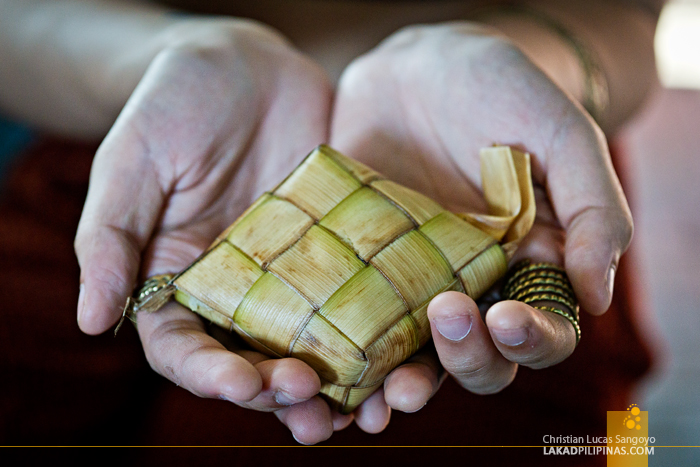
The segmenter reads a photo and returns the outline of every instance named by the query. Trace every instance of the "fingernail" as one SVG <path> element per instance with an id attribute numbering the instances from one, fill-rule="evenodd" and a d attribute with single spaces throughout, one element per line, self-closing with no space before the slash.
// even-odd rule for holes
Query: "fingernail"
<path id="1" fill-rule="evenodd" d="M 77 320 L 79 324 L 84 310 L 85 289 L 84 284 L 81 283 L 79 287 L 79 296 L 78 301 Z"/>
<path id="2" fill-rule="evenodd" d="M 606 282 L 606 286 L 610 297 L 612 297 L 613 291 L 616 272 L 616 265 L 612 264 L 609 269 Z"/>
<path id="3" fill-rule="evenodd" d="M 468 335 L 472 326 L 472 322 L 470 317 L 467 315 L 465 316 L 460 316 L 445 318 L 435 318 L 434 320 L 436 328 L 442 336 L 452 341 L 460 341 Z"/>
<path id="4" fill-rule="evenodd" d="M 527 340 L 529 334 L 527 328 L 519 328 L 507 329 L 503 329 L 493 328 L 492 331 L 496 339 L 500 342 L 505 345 L 511 346 L 515 346 L 519 345 L 523 343 Z"/>
<path id="5" fill-rule="evenodd" d="M 300 402 L 302 402 L 307 399 L 299 399 L 289 395 L 282 391 L 278 391 L 274 397 L 275 400 L 278 404 L 286 406 L 290 406 Z"/>

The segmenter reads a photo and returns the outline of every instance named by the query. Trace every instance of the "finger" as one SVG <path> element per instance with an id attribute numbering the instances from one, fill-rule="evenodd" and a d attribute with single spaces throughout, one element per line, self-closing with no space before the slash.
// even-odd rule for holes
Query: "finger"
<path id="1" fill-rule="evenodd" d="M 384 397 L 384 390 L 381 388 L 376 391 L 359 406 L 354 413 L 355 421 L 359 428 L 368 433 L 376 434 L 384 430 L 390 421 L 391 409 L 387 404 Z"/>
<path id="2" fill-rule="evenodd" d="M 439 388 L 447 373 L 442 369 L 435 348 L 431 345 L 423 349 L 406 363 L 392 371 L 388 376 L 384 384 L 385 400 L 391 408 L 408 413 L 416 412 L 426 405 Z"/>
<path id="3" fill-rule="evenodd" d="M 96 154 L 90 177 L 90 186 L 75 240 L 75 249 L 81 269 L 81 293 L 78 312 L 78 324 L 83 331 L 89 334 L 98 334 L 109 328 L 119 319 L 126 297 L 130 296 L 136 282 L 141 252 L 150 237 L 164 201 L 164 195 L 153 167 L 146 159 L 146 150 L 133 135 L 121 133 L 118 124 L 107 137 Z"/>
<path id="4" fill-rule="evenodd" d="M 548 367 L 563 361 L 574 351 L 576 344 L 576 334 L 573 326 L 567 319 L 557 314 L 536 309 L 524 303 L 516 301 L 504 301 L 496 304 L 489 309 L 486 315 L 486 323 L 496 345 L 501 354 L 509 361 L 537 369 Z"/>
<path id="5" fill-rule="evenodd" d="M 535 187 L 536 209 L 536 220 L 530 231 L 520 243 L 510 263 L 515 264 L 521 260 L 528 259 L 534 262 L 549 262 L 560 266 L 564 264 L 564 248 L 566 237 L 564 231 L 558 222 L 544 190 L 540 187 Z"/>
<path id="6" fill-rule="evenodd" d="M 628 247 L 632 237 L 633 225 L 628 205 L 612 165 L 609 152 L 602 131 L 589 119 L 580 113 L 562 123 L 562 129 L 552 151 L 548 156 L 547 184 L 554 209 L 567 234 L 565 256 L 566 269 L 583 308 L 595 315 L 604 313 L 611 303 L 615 273 L 620 256 Z"/>
<path id="7" fill-rule="evenodd" d="M 291 358 L 273 359 L 259 352 L 245 349 L 241 340 L 220 328 L 212 325 L 207 328 L 207 332 L 228 350 L 234 352 L 254 366 L 262 378 L 263 386 L 261 393 L 254 399 L 249 402 L 240 405 L 251 409 L 263 411 L 270 411 L 285 407 L 308 400 L 319 392 L 321 383 L 317 373 L 305 363 L 300 360 Z M 342 419 L 337 419 L 338 429 L 342 429 L 353 421 L 351 415 L 348 420 Z M 337 421 L 334 417 L 334 428 Z"/>
<path id="8" fill-rule="evenodd" d="M 257 397 L 244 405 L 245 407 L 262 411 L 271 411 L 303 402 L 316 395 L 320 391 L 321 383 L 317 373 L 305 363 L 300 360 L 291 358 L 282 359 L 268 359 L 254 365 L 262 379 L 262 390 Z"/>
<path id="9" fill-rule="evenodd" d="M 351 424 L 354 419 L 354 414 L 349 414 L 345 415 L 335 411 L 331 411 L 332 415 L 333 431 L 340 431 L 346 428 Z"/>
<path id="10" fill-rule="evenodd" d="M 611 304 L 615 278 L 620 257 L 628 247 L 632 237 L 633 225 L 630 215 L 624 215 L 617 210 L 606 208 L 592 208 L 577 215 L 567 231 L 566 252 L 566 270 L 583 309 L 594 315 L 604 314 Z"/>
<path id="11" fill-rule="evenodd" d="M 138 313 L 137 317 L 139 333 L 147 359 L 155 371 L 191 392 L 201 397 L 218 398 L 240 403 L 252 400 L 259 394 L 263 386 L 262 378 L 254 366 L 243 358 L 225 349 L 218 341 L 206 334 L 201 320 L 189 311 L 175 303 L 169 303 L 156 313 Z"/>
<path id="12" fill-rule="evenodd" d="M 542 368 L 553 365 L 563 360 L 573 352 L 576 342 L 576 333 L 572 324 L 565 318 L 554 313 L 538 310 L 521 302 L 511 301 L 503 301 L 492 306 L 486 313 L 486 323 L 496 345 L 504 357 L 513 362 L 535 368 Z M 536 190 L 537 204 L 537 221 L 518 249 L 513 259 L 513 264 L 525 258 L 535 262 L 547 262 L 559 265 L 564 262 L 564 250 L 565 234 L 559 226 L 544 195 L 540 190 Z M 562 308 L 561 304 L 554 302 L 543 302 L 531 304 Z"/>
<path id="13" fill-rule="evenodd" d="M 461 385 L 470 391 L 479 394 L 489 394 L 498 392 L 510 384 L 514 379 L 517 369 L 516 364 L 505 359 L 495 346 L 487 328 L 482 320 L 476 303 L 467 295 L 457 292 L 445 292 L 435 297 L 428 306 L 428 312 L 434 343 L 442 365 L 457 381 Z"/>
<path id="14" fill-rule="evenodd" d="M 327 439 L 333 434 L 334 426 L 330 408 L 320 397 L 316 396 L 304 402 L 278 410 L 274 413 L 282 423 L 289 428 L 295 440 L 302 444 L 309 445 L 318 443 Z"/>

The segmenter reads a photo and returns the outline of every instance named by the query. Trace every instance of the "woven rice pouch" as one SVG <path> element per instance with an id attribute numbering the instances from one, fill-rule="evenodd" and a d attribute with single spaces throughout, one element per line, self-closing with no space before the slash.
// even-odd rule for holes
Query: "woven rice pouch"
<path id="1" fill-rule="evenodd" d="M 481 150 L 483 192 L 489 207 L 489 214 L 452 214 L 427 197 L 382 177 L 370 168 L 325 146 L 319 146 L 273 191 L 263 194 L 190 266 L 175 276 L 165 287 L 134 306 L 134 311 L 154 311 L 173 295 L 178 302 L 218 326 L 237 333 L 254 348 L 270 356 L 300 358 L 317 371 L 322 381 L 322 392 L 333 408 L 348 414 L 381 385 L 389 372 L 421 348 L 432 337 L 426 309 L 431 299 L 441 292 L 455 290 L 476 299 L 506 273 L 507 261 L 534 221 L 535 205 L 531 181 L 529 155 L 505 146 Z"/>

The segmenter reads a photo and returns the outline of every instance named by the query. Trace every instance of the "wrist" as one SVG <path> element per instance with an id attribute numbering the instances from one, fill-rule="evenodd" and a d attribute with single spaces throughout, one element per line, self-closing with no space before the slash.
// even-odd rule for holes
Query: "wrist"
<path id="1" fill-rule="evenodd" d="M 480 16 L 482 21 L 497 28 L 509 37 L 517 47 L 555 83 L 575 100 L 581 103 L 596 121 L 600 122 L 607 112 L 610 98 L 608 80 L 603 70 L 600 58 L 594 50 L 565 24 L 545 11 L 519 4 L 504 4 L 503 6 L 482 10 Z"/>
<path id="2" fill-rule="evenodd" d="M 511 15 L 494 15 L 484 19 L 485 23 L 500 31 L 556 84 L 578 102 L 583 102 L 585 98 L 585 73 L 575 52 L 557 33 L 533 19 L 518 17 Z M 541 46 L 547 44 L 546 48 Z"/>
<path id="3" fill-rule="evenodd" d="M 556 32 L 531 17 L 508 14 L 500 14 L 499 10 L 492 14 L 490 10 L 488 15 L 480 16 L 479 21 L 467 20 L 448 22 L 437 25 L 407 27 L 395 35 L 397 45 L 416 40 L 431 40 L 447 33 L 470 39 L 472 44 L 485 44 L 484 39 L 493 44 L 517 49 L 536 65 L 555 83 L 577 101 L 581 102 L 585 101 L 585 72 L 574 49 Z M 546 48 L 541 44 L 547 44 Z"/>
<path id="4" fill-rule="evenodd" d="M 259 46 L 263 44 L 284 47 L 288 47 L 286 40 L 280 33 L 260 23 L 251 20 L 234 18 L 200 17 L 192 17 L 174 14 L 168 23 L 153 31 L 141 47 L 128 48 L 113 57 L 104 73 L 95 75 L 90 89 L 94 89 L 94 95 L 101 100 L 100 107 L 115 116 L 119 113 L 153 61 L 160 55 L 174 53 L 186 53 L 191 55 L 214 56 L 214 52 L 223 52 L 242 48 L 244 43 L 250 50 L 250 45 Z"/>

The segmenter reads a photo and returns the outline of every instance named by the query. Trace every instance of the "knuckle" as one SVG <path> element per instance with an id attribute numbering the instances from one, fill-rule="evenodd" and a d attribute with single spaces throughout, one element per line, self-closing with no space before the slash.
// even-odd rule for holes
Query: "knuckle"
<path id="1" fill-rule="evenodd" d="M 472 378 L 480 377 L 489 370 L 490 364 L 487 360 L 476 360 L 469 359 L 460 361 L 445 362 L 445 367 L 449 373 L 461 380 L 474 379 Z"/>
<path id="2" fill-rule="evenodd" d="M 453 375 L 460 385 L 474 393 L 481 394 L 492 394 L 498 392 L 510 384 L 512 380 L 509 374 L 503 372 L 495 363 L 492 359 L 475 359 L 464 361 L 445 367 L 448 372 Z"/>
<path id="3" fill-rule="evenodd" d="M 473 393 L 483 395 L 494 394 L 499 392 L 511 384 L 515 376 L 517 369 L 517 365 L 513 365 L 513 371 L 505 371 L 501 368 L 496 368 L 496 365 L 485 363 L 480 365 L 453 375 L 461 386 Z"/>
<path id="4" fill-rule="evenodd" d="M 92 279 L 97 287 L 103 290 L 112 290 L 118 293 L 125 291 L 124 293 L 128 294 L 134 287 L 133 281 L 130 280 L 124 277 L 124 273 L 108 265 L 102 265 L 94 271 L 92 275 Z M 126 300 L 126 295 L 123 299 Z"/>
<path id="5" fill-rule="evenodd" d="M 624 209 L 623 219 L 620 230 L 621 247 L 623 251 L 627 249 L 631 243 L 634 233 L 634 222 L 631 213 L 628 208 Z"/>

